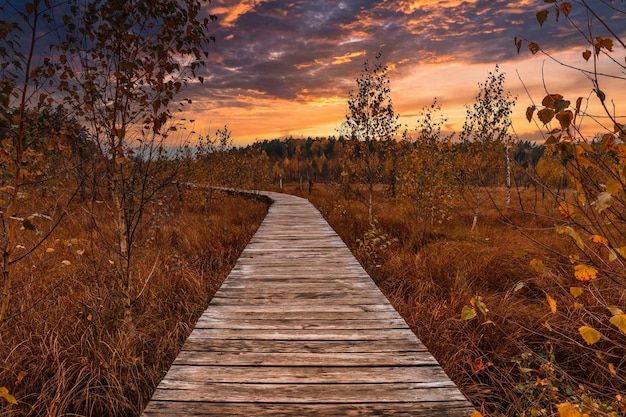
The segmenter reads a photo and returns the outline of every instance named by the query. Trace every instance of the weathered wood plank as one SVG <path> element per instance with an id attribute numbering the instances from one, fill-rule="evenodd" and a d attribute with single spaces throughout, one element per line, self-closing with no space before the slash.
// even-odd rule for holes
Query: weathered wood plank
<path id="1" fill-rule="evenodd" d="M 298 416 L 316 416 L 320 417 L 335 416 L 349 417 L 370 416 L 419 417 L 432 417 L 436 416 L 455 417 L 469 417 L 472 409 L 468 410 L 467 401 L 448 400 L 443 402 L 425 402 L 417 403 L 411 402 L 343 404 L 304 404 L 300 403 L 280 404 L 256 403 L 226 403 L 153 401 L 144 412 L 144 417 L 159 417 L 163 416 L 180 417 L 184 416 L 193 417 L 222 417 L 245 416 L 291 417 Z"/>
<path id="2" fill-rule="evenodd" d="M 182 350 L 173 363 L 179 365 L 214 365 L 219 364 L 237 366 L 251 365 L 276 367 L 283 366 L 338 366 L 342 367 L 357 366 L 418 366 L 439 365 L 433 356 L 424 351 L 396 352 L 392 353 L 388 352 L 340 353 L 331 352 L 315 353 L 306 353 L 264 352 L 260 353 L 242 352 L 211 352 Z"/>
<path id="3" fill-rule="evenodd" d="M 217 311 L 209 309 L 201 316 L 200 320 L 206 319 L 209 320 L 213 318 L 218 319 L 230 319 L 234 320 L 247 319 L 260 319 L 275 320 L 279 319 L 292 320 L 325 320 L 329 321 L 334 319 L 341 320 L 366 320 L 372 317 L 371 312 L 361 311 L 342 312 L 320 311 L 314 311 L 306 310 L 283 312 L 279 311 L 265 312 L 255 312 L 231 310 L 226 311 L 223 309 Z M 375 314 L 378 319 L 394 319 L 398 318 L 398 314 L 394 311 L 380 311 Z"/>
<path id="4" fill-rule="evenodd" d="M 315 340 L 386 340 L 392 341 L 399 340 L 404 340 L 415 341 L 415 337 L 408 328 L 392 329 L 309 329 L 302 330 L 298 329 L 245 329 L 237 327 L 233 328 L 208 329 L 202 328 L 195 329 L 187 340 L 204 339 L 236 339 L 259 340 L 296 340 L 300 341 Z"/>
<path id="5" fill-rule="evenodd" d="M 222 365 L 210 366 L 185 366 L 173 365 L 168 374 L 168 379 L 174 380 L 202 382 L 259 383 L 289 384 L 306 382 L 310 384 L 331 383 L 397 383 L 442 380 L 447 378 L 440 366 L 387 366 L 341 367 L 312 367 L 292 366 L 270 367 L 246 366 L 226 366 Z"/>
<path id="6" fill-rule="evenodd" d="M 271 340 L 263 341 L 259 340 L 205 339 L 186 340 L 184 351 L 197 351 L 263 353 L 269 352 L 282 353 L 365 353 L 384 352 L 388 354 L 397 352 L 426 351 L 426 347 L 421 343 L 416 343 L 412 340 L 397 340 L 390 344 L 387 340 L 327 341 L 293 341 Z"/>
<path id="7" fill-rule="evenodd" d="M 327 389 L 321 384 L 250 384 L 228 383 L 212 383 L 181 381 L 166 379 L 158 387 L 153 397 L 157 400 L 184 401 L 230 402 L 311 403 L 362 403 L 371 401 L 375 398 L 377 402 L 410 402 L 418 399 L 424 402 L 454 400 L 464 400 L 465 398 L 450 380 L 440 380 L 409 383 L 375 384 L 331 384 L 332 389 Z"/>
<path id="8" fill-rule="evenodd" d="M 395 318 L 386 320 L 382 319 L 376 320 L 369 319 L 365 320 L 347 320 L 343 319 L 331 320 L 315 320 L 261 319 L 255 318 L 253 319 L 244 319 L 239 322 L 237 328 L 240 329 L 252 329 L 256 330 L 267 329 L 319 330 L 328 329 L 346 329 L 350 330 L 369 329 L 397 329 L 406 327 L 404 320 Z M 201 317 L 196 324 L 195 329 L 225 329 L 232 328 L 233 325 L 231 320 L 222 318 L 208 319 Z"/>
<path id="9" fill-rule="evenodd" d="M 473 409 L 427 350 L 385 298 L 345 245 L 308 201 L 275 193 L 266 193 L 276 201 L 255 235 L 241 255 L 236 265 L 203 314 L 144 412 L 144 417 L 185 416 L 355 416 L 368 415 L 454 417 L 469 416 Z"/>

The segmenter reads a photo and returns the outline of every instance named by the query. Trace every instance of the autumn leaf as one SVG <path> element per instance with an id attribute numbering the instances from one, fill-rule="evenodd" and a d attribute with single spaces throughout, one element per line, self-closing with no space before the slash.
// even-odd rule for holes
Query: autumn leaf
<path id="1" fill-rule="evenodd" d="M 555 299 L 548 294 L 546 292 L 546 298 L 548 302 L 550 309 L 552 313 L 556 313 L 557 309 L 557 303 Z"/>
<path id="2" fill-rule="evenodd" d="M 600 213 L 608 208 L 612 205 L 613 201 L 613 196 L 608 192 L 602 192 L 600 193 L 599 193 L 595 202 L 595 208 L 598 213 Z"/>
<path id="3" fill-rule="evenodd" d="M 555 230 L 558 234 L 567 234 L 572 238 L 579 249 L 584 249 L 584 244 L 582 239 L 576 230 L 569 226 L 560 226 L 556 225 Z M 568 205 L 566 210 L 573 210 L 573 206 Z M 566 211 L 561 209 L 563 208 L 560 205 L 559 209 L 562 213 L 562 215 Z M 571 215 L 568 216 L 571 217 Z"/>
<path id="4" fill-rule="evenodd" d="M 567 2 L 564 2 L 560 4 L 560 9 L 563 13 L 565 16 L 569 16 L 572 10 L 572 6 L 571 3 Z"/>
<path id="5" fill-rule="evenodd" d="M 572 111 L 568 110 L 564 110 L 556 114 L 556 117 L 560 124 L 562 129 L 564 130 L 568 129 L 572 122 L 574 117 Z"/>
<path id="6" fill-rule="evenodd" d="M 536 259 L 532 259 L 529 263 L 532 268 L 537 272 L 540 272 L 546 267 L 541 259 L 538 259 L 534 258 Z"/>
<path id="7" fill-rule="evenodd" d="M 580 412 L 571 404 L 568 402 L 560 404 L 557 405 L 558 412 L 558 416 L 561 417 L 580 417 L 582 416 Z"/>
<path id="8" fill-rule="evenodd" d="M 538 44 L 533 42 L 532 42 L 528 44 L 528 48 L 533 55 L 537 53 L 540 49 Z"/>
<path id="9" fill-rule="evenodd" d="M 619 315 L 614 315 L 610 320 L 611 323 L 622 331 L 622 333 L 626 334 L 626 314 L 617 314 Z"/>
<path id="10" fill-rule="evenodd" d="M 554 118 L 555 114 L 554 110 L 547 108 L 545 108 L 538 111 L 537 115 L 541 122 L 545 125 L 547 125 Z"/>
<path id="11" fill-rule="evenodd" d="M 584 292 L 583 288 L 579 287 L 570 287 L 570 294 L 575 298 L 577 298 L 583 294 Z"/>
<path id="12" fill-rule="evenodd" d="M 623 186 L 620 182 L 613 179 L 608 179 L 606 183 L 606 192 L 607 192 L 614 196 L 618 194 L 619 192 L 623 190 Z"/>
<path id="13" fill-rule="evenodd" d="M 546 21 L 549 14 L 549 11 L 547 10 L 543 10 L 539 12 L 536 15 L 537 20 L 541 27 L 545 21 Z"/>
<path id="14" fill-rule="evenodd" d="M 536 109 L 536 106 L 534 105 L 530 106 L 526 109 L 526 117 L 529 123 L 530 122 L 532 121 L 532 117 Z"/>
<path id="15" fill-rule="evenodd" d="M 4 398 L 8 403 L 13 404 L 18 404 L 18 403 L 15 397 L 9 393 L 8 389 L 5 387 L 0 387 L 0 398 Z"/>
<path id="16" fill-rule="evenodd" d="M 608 241 L 605 237 L 595 234 L 591 236 L 590 235 L 589 240 L 592 242 L 597 245 L 601 247 L 604 247 L 608 245 Z"/>
<path id="17" fill-rule="evenodd" d="M 574 276 L 578 281 L 583 282 L 589 281 L 597 278 L 598 271 L 593 267 L 582 264 L 579 264 L 574 267 Z"/>
<path id="18" fill-rule="evenodd" d="M 483 417 L 483 416 L 480 412 L 476 411 L 474 411 L 471 415 L 470 417 Z"/>
<path id="19" fill-rule="evenodd" d="M 559 213 L 568 220 L 573 218 L 575 214 L 575 208 L 571 203 L 565 202 L 560 202 L 559 205 Z"/>
<path id="20" fill-rule="evenodd" d="M 580 335 L 581 335 L 584 340 L 588 345 L 592 345 L 596 343 L 600 340 L 601 336 L 600 332 L 599 332 L 593 328 L 585 325 L 580 327 L 579 330 Z"/>
<path id="21" fill-rule="evenodd" d="M 512 256 L 513 256 L 513 259 L 517 259 L 522 258 L 526 255 L 526 252 L 524 250 L 518 249 L 519 250 L 515 250 Z"/>
<path id="22" fill-rule="evenodd" d="M 474 308 L 470 306 L 467 305 L 462 308 L 461 315 L 461 320 L 470 320 L 476 317 L 476 312 Z"/>

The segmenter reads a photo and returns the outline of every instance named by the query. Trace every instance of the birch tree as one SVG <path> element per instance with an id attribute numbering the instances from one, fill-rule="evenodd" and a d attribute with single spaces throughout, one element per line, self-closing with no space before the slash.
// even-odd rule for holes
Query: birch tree
<path id="1" fill-rule="evenodd" d="M 473 105 L 466 108 L 466 118 L 460 137 L 464 149 L 467 153 L 463 155 L 459 165 L 461 195 L 472 209 L 473 215 L 471 230 L 474 230 L 478 222 L 479 208 L 482 200 L 481 191 L 484 186 L 497 183 L 501 177 L 501 173 L 505 172 L 510 173 L 510 159 L 507 152 L 511 142 L 510 130 L 511 126 L 511 116 L 516 100 L 504 89 L 505 75 L 499 72 L 497 65 L 494 72 L 490 72 L 485 83 L 479 83 L 479 92 Z"/>
<path id="2" fill-rule="evenodd" d="M 383 160 L 384 156 L 383 147 L 379 143 L 392 141 L 399 127 L 398 116 L 394 111 L 391 97 L 390 80 L 388 76 L 388 69 L 380 60 L 382 54 L 378 53 L 373 63 L 368 60 L 364 63 L 364 67 L 356 80 L 358 91 L 349 93 L 348 106 L 348 111 L 345 122 L 348 137 L 352 140 L 353 150 L 352 154 L 355 162 L 354 171 L 359 182 L 365 185 L 367 192 L 366 202 L 370 224 L 373 220 L 373 202 L 374 186 L 381 181 L 383 174 Z"/>
<path id="3" fill-rule="evenodd" d="M 96 144 L 105 169 L 104 185 L 109 199 L 116 238 L 115 244 L 118 259 L 115 263 L 123 294 L 125 323 L 132 323 L 133 278 L 132 269 L 133 241 L 147 204 L 165 187 L 171 184 L 176 174 L 171 169 L 176 164 L 163 164 L 169 157 L 166 151 L 166 138 L 177 129 L 172 122 L 172 107 L 180 108 L 187 100 L 178 100 L 178 95 L 193 81 L 204 81 L 197 72 L 205 63 L 210 38 L 206 35 L 210 22 L 217 18 L 213 15 L 203 18 L 200 12 L 205 0 L 160 0 L 147 2 L 140 0 L 70 0 L 67 12 L 62 18 L 67 34 L 56 49 L 57 58 L 49 63 L 59 74 L 59 88 L 65 95 L 64 100 L 88 129 L 90 138 Z"/>

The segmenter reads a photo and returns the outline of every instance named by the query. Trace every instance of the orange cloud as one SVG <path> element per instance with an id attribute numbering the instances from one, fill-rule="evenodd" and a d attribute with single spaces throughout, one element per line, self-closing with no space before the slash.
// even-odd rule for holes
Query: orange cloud
<path id="1" fill-rule="evenodd" d="M 332 65 L 339 65 L 348 63 L 353 61 L 353 59 L 359 57 L 364 56 L 366 55 L 366 51 L 360 51 L 358 52 L 354 52 L 348 53 L 344 55 L 336 57 L 333 58 Z"/>
<path id="2" fill-rule="evenodd" d="M 232 27 L 237 20 L 240 16 L 247 13 L 251 11 L 263 2 L 263 0 L 252 0 L 248 1 L 243 1 L 233 6 L 215 6 L 211 8 L 211 13 L 218 15 L 220 24 L 225 27 Z"/>

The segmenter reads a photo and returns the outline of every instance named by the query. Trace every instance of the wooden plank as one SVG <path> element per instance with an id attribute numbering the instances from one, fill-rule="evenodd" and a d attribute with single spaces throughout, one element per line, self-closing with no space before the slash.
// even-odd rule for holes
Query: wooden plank
<path id="1" fill-rule="evenodd" d="M 240 306 L 231 304 L 229 305 L 221 305 L 217 304 L 210 307 L 216 311 L 226 312 L 246 310 L 251 313 L 279 312 L 297 312 L 303 310 L 303 307 L 298 305 L 294 306 L 266 305 L 248 305 Z M 332 306 L 322 305 L 311 305 L 311 309 L 315 311 L 323 311 L 339 313 L 364 312 L 394 312 L 395 310 L 389 305 L 369 304 L 371 305 L 336 305 Z"/>
<path id="2" fill-rule="evenodd" d="M 433 356 L 426 352 L 415 351 L 405 352 L 391 352 L 337 353 L 332 352 L 314 353 L 307 353 L 263 352 L 259 353 L 241 352 L 214 352 L 182 350 L 173 364 L 180 365 L 220 365 L 243 366 L 249 365 L 274 367 L 287 366 L 336 366 L 340 367 L 359 366 L 420 366 L 439 365 Z"/>
<path id="3" fill-rule="evenodd" d="M 226 366 L 222 365 L 210 366 L 185 366 L 173 365 L 167 375 L 170 380 L 190 381 L 190 382 L 271 383 L 291 384 L 305 382 L 310 384 L 333 383 L 397 383 L 428 381 L 448 378 L 439 366 L 374 366 L 352 367 L 319 367 L 283 366 L 279 367 L 239 366 Z"/>
<path id="4" fill-rule="evenodd" d="M 414 335 L 408 328 L 392 329 L 307 329 L 303 330 L 299 329 L 256 329 L 226 328 L 212 329 L 198 328 L 191 333 L 188 340 L 203 339 L 236 339 L 259 340 L 297 340 L 301 341 L 318 340 L 387 340 L 391 341 L 400 340 L 417 341 Z"/>
<path id="5" fill-rule="evenodd" d="M 395 318 L 386 320 L 382 319 L 374 320 L 370 319 L 362 320 L 347 320 L 343 319 L 329 320 L 309 320 L 265 319 L 251 318 L 241 320 L 237 325 L 237 329 L 252 329 L 256 330 L 267 329 L 317 330 L 332 329 L 354 330 L 367 329 L 397 329 L 406 328 L 406 322 L 402 319 Z M 208 319 L 201 317 L 196 324 L 195 329 L 223 329 L 232 328 L 233 324 L 231 319 L 224 318 L 216 319 Z"/>
<path id="6" fill-rule="evenodd" d="M 375 402 L 426 401 L 464 400 L 465 398 L 450 380 L 427 381 L 414 383 L 382 384 L 332 384 L 332 389 L 321 389 L 320 384 L 254 384 L 194 382 L 165 379 L 158 387 L 153 397 L 157 400 L 224 402 L 262 402 L 285 403 L 293 402 L 304 403 L 362 403 L 371 401 L 375 398 Z"/>
<path id="7" fill-rule="evenodd" d="M 473 410 L 467 406 L 467 401 L 448 400 L 444 402 L 415 402 L 340 404 L 304 404 L 300 403 L 280 404 L 256 403 L 225 403 L 152 401 L 144 412 L 144 417 L 157 417 L 164 416 L 213 417 L 254 416 L 283 417 L 306 416 L 338 416 L 349 417 L 372 416 L 415 417 L 469 417 Z"/>
<path id="8" fill-rule="evenodd" d="M 279 311 L 267 312 L 255 312 L 231 310 L 228 311 L 209 309 L 203 313 L 200 319 L 226 319 L 239 320 L 256 318 L 257 319 L 278 320 L 276 319 L 295 320 L 331 320 L 335 319 L 342 320 L 366 320 L 372 317 L 371 312 L 359 311 L 346 312 L 314 311 L 306 310 L 283 312 Z M 397 319 L 399 315 L 395 311 L 380 311 L 375 314 L 378 319 Z"/>
<path id="9" fill-rule="evenodd" d="M 184 351 L 198 351 L 262 353 L 264 352 L 285 353 L 356 353 L 379 352 L 391 353 L 412 351 L 419 352 L 426 352 L 426 347 L 421 343 L 416 343 L 412 340 L 398 340 L 391 343 L 385 340 L 368 340 L 346 341 L 342 340 L 324 341 L 296 341 L 269 340 L 263 341 L 259 340 L 203 339 L 198 338 L 194 340 L 187 340 L 184 347 Z"/>

